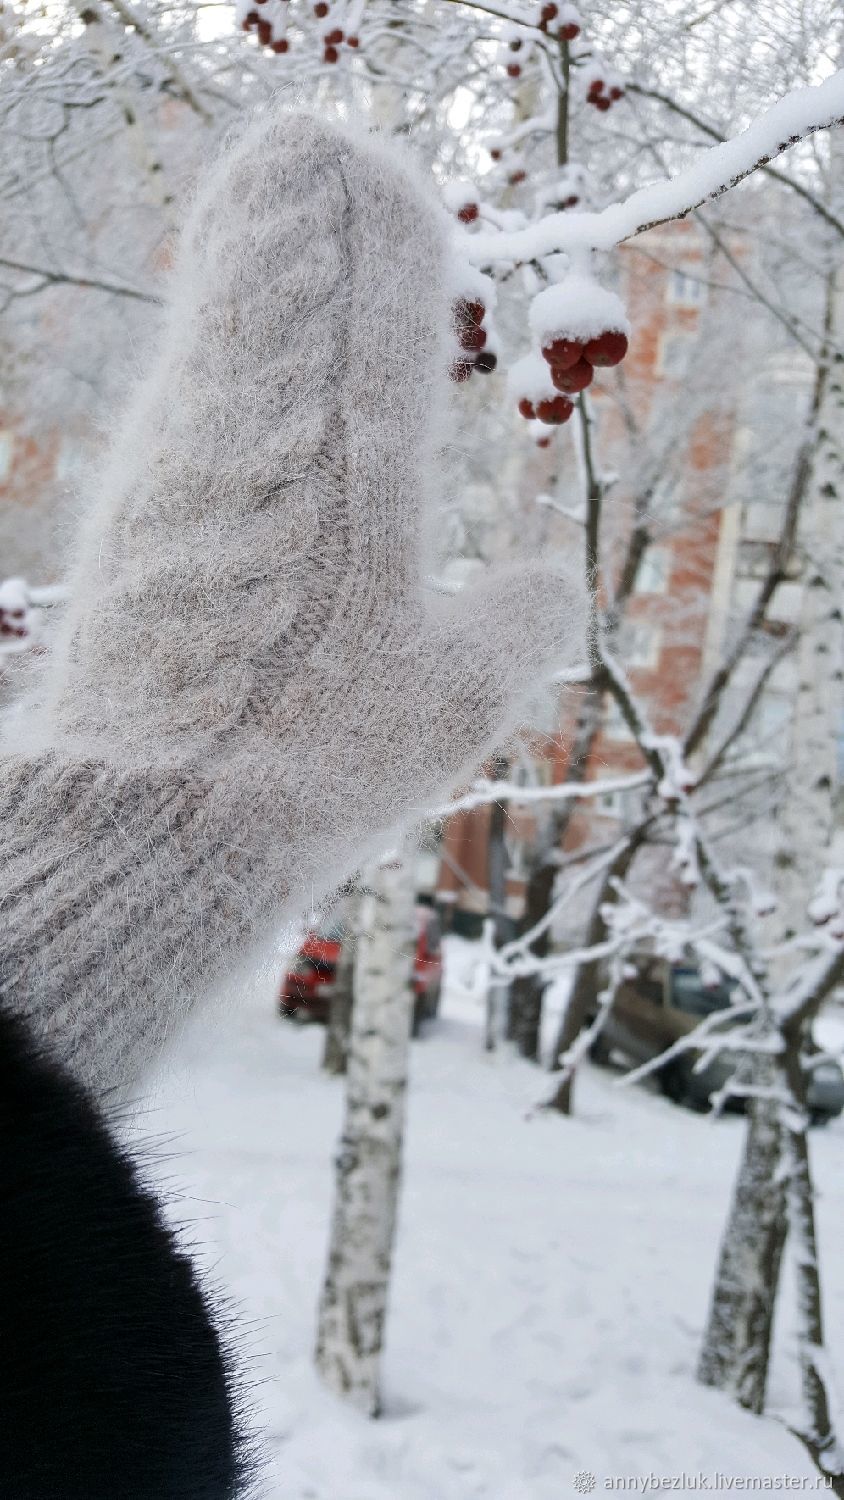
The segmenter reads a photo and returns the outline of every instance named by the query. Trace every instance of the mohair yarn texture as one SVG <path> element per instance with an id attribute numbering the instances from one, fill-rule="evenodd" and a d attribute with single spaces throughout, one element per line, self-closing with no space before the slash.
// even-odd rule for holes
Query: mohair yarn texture
<path id="1" fill-rule="evenodd" d="M 169 310 L 157 357 L 119 423 L 80 540 L 67 620 L 30 713 L 24 712 L 0 770 L 0 1001 L 94 1089 L 129 1083 L 222 967 L 335 886 L 400 826 L 446 795 L 518 721 L 520 707 L 546 671 L 583 653 L 582 612 L 574 589 L 558 571 L 530 565 L 493 576 L 447 601 L 423 586 L 423 555 L 437 496 L 437 414 L 449 389 L 448 224 L 415 166 L 394 145 L 272 105 L 206 175 L 188 218 L 170 290 Z"/>

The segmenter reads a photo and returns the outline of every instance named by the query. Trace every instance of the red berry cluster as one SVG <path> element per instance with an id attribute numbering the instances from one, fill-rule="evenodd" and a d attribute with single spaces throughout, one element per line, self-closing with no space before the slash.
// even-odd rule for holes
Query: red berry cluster
<path id="1" fill-rule="evenodd" d="M 519 413 L 528 420 L 536 419 L 555 425 L 567 422 L 574 409 L 571 397 L 584 390 L 592 383 L 595 368 L 610 367 L 619 364 L 627 354 L 628 340 L 624 333 L 608 329 L 588 340 L 559 336 L 544 343 L 541 350 L 542 356 L 548 365 L 553 386 L 560 394 L 535 403 L 525 398 L 518 402 Z"/>
<path id="2" fill-rule="evenodd" d="M 552 397 L 547 397 L 535 403 L 523 397 L 518 404 L 518 409 L 521 415 L 528 420 L 538 419 L 549 425 L 560 425 L 569 420 L 574 409 L 572 401 L 563 394 Z"/>
<path id="3" fill-rule="evenodd" d="M 459 383 L 466 381 L 475 370 L 484 373 L 491 373 L 497 366 L 497 356 L 488 346 L 488 333 L 482 326 L 486 312 L 483 301 L 459 298 L 455 305 L 454 313 L 455 329 L 462 356 L 453 362 L 449 372 L 452 379 Z"/>
<path id="4" fill-rule="evenodd" d="M 279 26 L 261 15 L 259 9 L 249 8 L 242 21 L 242 29 L 247 32 L 255 31 L 261 45 L 280 55 L 288 52 L 290 45 L 286 32 L 286 16 Z M 339 60 L 339 47 L 344 45 L 354 50 L 359 47 L 359 38 L 355 35 L 346 35 L 341 27 L 335 26 L 322 35 L 323 61 L 332 64 Z M 323 21 L 329 17 L 330 5 L 327 0 L 317 0 L 313 7 L 313 13 L 316 20 Z M 265 7 L 268 0 L 254 0 L 254 6 Z"/>
<path id="5" fill-rule="evenodd" d="M 625 90 L 620 83 L 614 82 L 608 84 L 602 76 L 595 76 L 589 84 L 586 97 L 587 102 L 603 113 L 608 111 L 614 103 L 624 97 Z"/>
<path id="6" fill-rule="evenodd" d="M 567 4 L 563 9 L 563 14 L 557 27 L 557 35 L 560 40 L 567 42 L 573 41 L 580 33 L 581 27 L 579 18 L 573 6 Z M 538 28 L 541 32 L 548 34 L 553 22 L 557 20 L 560 15 L 560 7 L 552 0 L 542 5 Z"/>

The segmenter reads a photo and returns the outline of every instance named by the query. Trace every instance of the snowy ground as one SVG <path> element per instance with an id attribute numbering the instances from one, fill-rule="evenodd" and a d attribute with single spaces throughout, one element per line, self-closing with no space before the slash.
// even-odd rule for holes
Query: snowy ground
<path id="1" fill-rule="evenodd" d="M 385 1370 L 386 1416 L 371 1424 L 346 1411 L 321 1389 L 310 1368 L 314 1315 L 329 1223 L 332 1154 L 340 1118 L 342 1084 L 318 1073 L 321 1030 L 276 1020 L 270 988 L 257 984 L 242 1002 L 189 1036 L 157 1081 L 139 1129 L 164 1144 L 159 1172 L 207 1266 L 237 1304 L 271 1459 L 266 1500 L 553 1500 L 572 1493 L 577 1471 L 595 1473 L 597 1494 L 617 1475 L 641 1493 L 649 1476 L 680 1476 L 679 1489 L 693 1489 L 701 1472 L 725 1490 L 741 1480 L 803 1475 L 812 1490 L 816 1475 L 797 1441 L 775 1420 L 748 1417 L 692 1380 L 701 1321 L 742 1130 L 736 1117 L 715 1122 L 684 1112 L 644 1089 L 617 1090 L 610 1075 L 589 1067 L 578 1089 L 579 1118 L 570 1121 L 530 1111 L 548 1082 L 537 1070 L 506 1055 L 483 1056 L 476 1003 L 453 981 L 440 1023 L 413 1048 L 405 1179 Z M 844 1266 L 839 1251 L 844 1215 L 844 1124 L 813 1135 L 830 1333 L 844 1363 Z M 797 1388 L 788 1307 L 783 1308 L 770 1393 L 775 1410 L 793 1413 Z"/>

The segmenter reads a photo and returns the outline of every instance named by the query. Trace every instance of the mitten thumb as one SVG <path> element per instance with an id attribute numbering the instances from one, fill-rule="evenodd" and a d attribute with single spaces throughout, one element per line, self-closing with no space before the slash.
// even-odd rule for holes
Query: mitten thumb
<path id="1" fill-rule="evenodd" d="M 460 593 L 431 626 L 425 655 L 436 666 L 437 682 L 430 692 L 429 703 L 434 706 L 423 731 L 430 766 L 442 782 L 452 785 L 474 769 L 523 722 L 526 710 L 540 687 L 558 672 L 588 658 L 585 597 L 574 573 L 561 564 L 557 567 L 531 564 L 493 570 L 482 582 Z"/>

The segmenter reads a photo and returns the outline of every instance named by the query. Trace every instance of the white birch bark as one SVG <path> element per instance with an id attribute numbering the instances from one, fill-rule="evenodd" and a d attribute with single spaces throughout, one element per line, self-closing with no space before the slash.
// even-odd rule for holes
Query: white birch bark
<path id="1" fill-rule="evenodd" d="M 805 560 L 798 657 L 798 679 L 787 790 L 781 823 L 782 833 L 777 861 L 782 933 L 800 925 L 824 864 L 844 865 L 841 830 L 836 831 L 835 805 L 838 792 L 837 750 L 844 718 L 844 389 L 844 267 L 832 273 L 826 337 L 831 359 L 819 404 L 815 461 L 797 537 Z M 839 177 L 844 171 L 844 142 L 836 131 L 830 139 L 831 166 Z"/>
<path id="2" fill-rule="evenodd" d="M 412 1003 L 410 982 L 413 941 L 413 892 L 411 868 L 405 863 L 379 867 L 366 873 L 354 977 L 355 989 L 348 1064 L 345 1118 L 336 1163 L 335 1201 L 327 1269 L 319 1306 L 316 1361 L 321 1376 L 331 1389 L 370 1417 L 380 1410 L 379 1370 L 384 1334 L 401 1167 L 404 1112 Z"/>
<path id="3" fill-rule="evenodd" d="M 322 1066 L 325 1071 L 334 1075 L 344 1075 L 347 1071 L 354 989 L 354 969 L 361 915 L 361 892 L 356 888 L 345 900 L 343 908 L 343 924 L 344 934 L 336 971 L 326 1027 Z"/>

